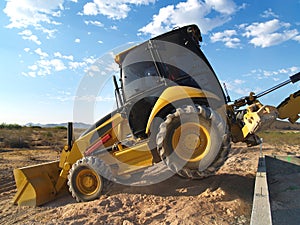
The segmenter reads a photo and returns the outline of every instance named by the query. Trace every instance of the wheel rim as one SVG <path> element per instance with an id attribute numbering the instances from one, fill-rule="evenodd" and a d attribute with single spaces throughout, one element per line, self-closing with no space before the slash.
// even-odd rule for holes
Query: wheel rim
<path id="1" fill-rule="evenodd" d="M 172 137 L 172 147 L 178 156 L 188 162 L 196 162 L 202 159 L 208 152 L 211 144 L 211 140 L 210 135 L 208 131 L 205 127 L 198 123 L 189 122 L 182 124 L 177 128 L 175 130 Z"/>
<path id="2" fill-rule="evenodd" d="M 85 168 L 78 172 L 78 173 L 76 177 L 76 185 L 78 189 L 79 192 L 85 195 L 89 195 L 88 196 L 95 194 L 98 191 L 101 186 L 101 181 L 97 173 L 91 169 Z"/>

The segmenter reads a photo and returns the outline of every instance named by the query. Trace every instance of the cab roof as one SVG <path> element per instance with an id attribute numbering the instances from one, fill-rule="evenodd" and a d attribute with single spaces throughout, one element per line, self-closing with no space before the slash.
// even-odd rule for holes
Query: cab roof
<path id="1" fill-rule="evenodd" d="M 193 37 L 195 41 L 201 42 L 202 38 L 200 30 L 197 25 L 193 24 L 192 25 L 188 25 L 183 27 L 177 28 L 150 39 L 151 40 L 159 40 L 171 42 L 181 45 L 184 45 L 184 36 L 188 36 L 188 35 Z M 122 52 L 121 52 L 115 56 L 115 62 L 120 65 L 122 65 L 122 63 L 125 57 L 129 52 L 147 42 L 148 41 L 146 41 L 141 44 L 132 47 Z"/>

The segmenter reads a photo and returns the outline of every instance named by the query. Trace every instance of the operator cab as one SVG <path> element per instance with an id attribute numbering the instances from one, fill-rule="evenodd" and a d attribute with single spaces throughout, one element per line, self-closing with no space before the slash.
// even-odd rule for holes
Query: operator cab
<path id="1" fill-rule="evenodd" d="M 202 40 L 201 34 L 199 28 L 195 25 L 191 25 L 173 30 L 120 53 L 115 57 L 115 61 L 119 64 L 121 72 L 121 91 L 122 101 L 124 104 L 124 108 L 128 117 L 129 123 L 135 137 L 146 137 L 145 132 L 146 125 L 152 109 L 162 92 L 170 86 L 187 86 L 207 91 L 221 97 L 225 96 L 218 80 L 211 66 L 201 50 L 199 44 Z"/>

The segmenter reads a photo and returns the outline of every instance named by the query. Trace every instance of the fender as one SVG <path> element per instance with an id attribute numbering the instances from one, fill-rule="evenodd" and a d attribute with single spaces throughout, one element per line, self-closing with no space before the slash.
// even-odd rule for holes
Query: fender
<path id="1" fill-rule="evenodd" d="M 185 86 L 173 86 L 166 89 L 165 89 L 156 102 L 152 110 L 148 120 L 145 133 L 149 134 L 151 124 L 152 124 L 153 120 L 160 111 L 166 106 L 179 100 L 197 98 L 212 99 L 220 101 L 219 97 L 210 92 L 191 87 Z"/>

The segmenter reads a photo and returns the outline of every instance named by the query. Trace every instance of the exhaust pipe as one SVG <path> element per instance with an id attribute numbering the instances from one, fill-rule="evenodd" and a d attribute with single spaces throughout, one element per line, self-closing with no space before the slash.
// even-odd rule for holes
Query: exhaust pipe
<path id="1" fill-rule="evenodd" d="M 72 122 L 68 122 L 67 133 L 67 140 L 68 150 L 71 150 L 73 143 L 74 139 L 73 134 L 73 124 Z"/>

